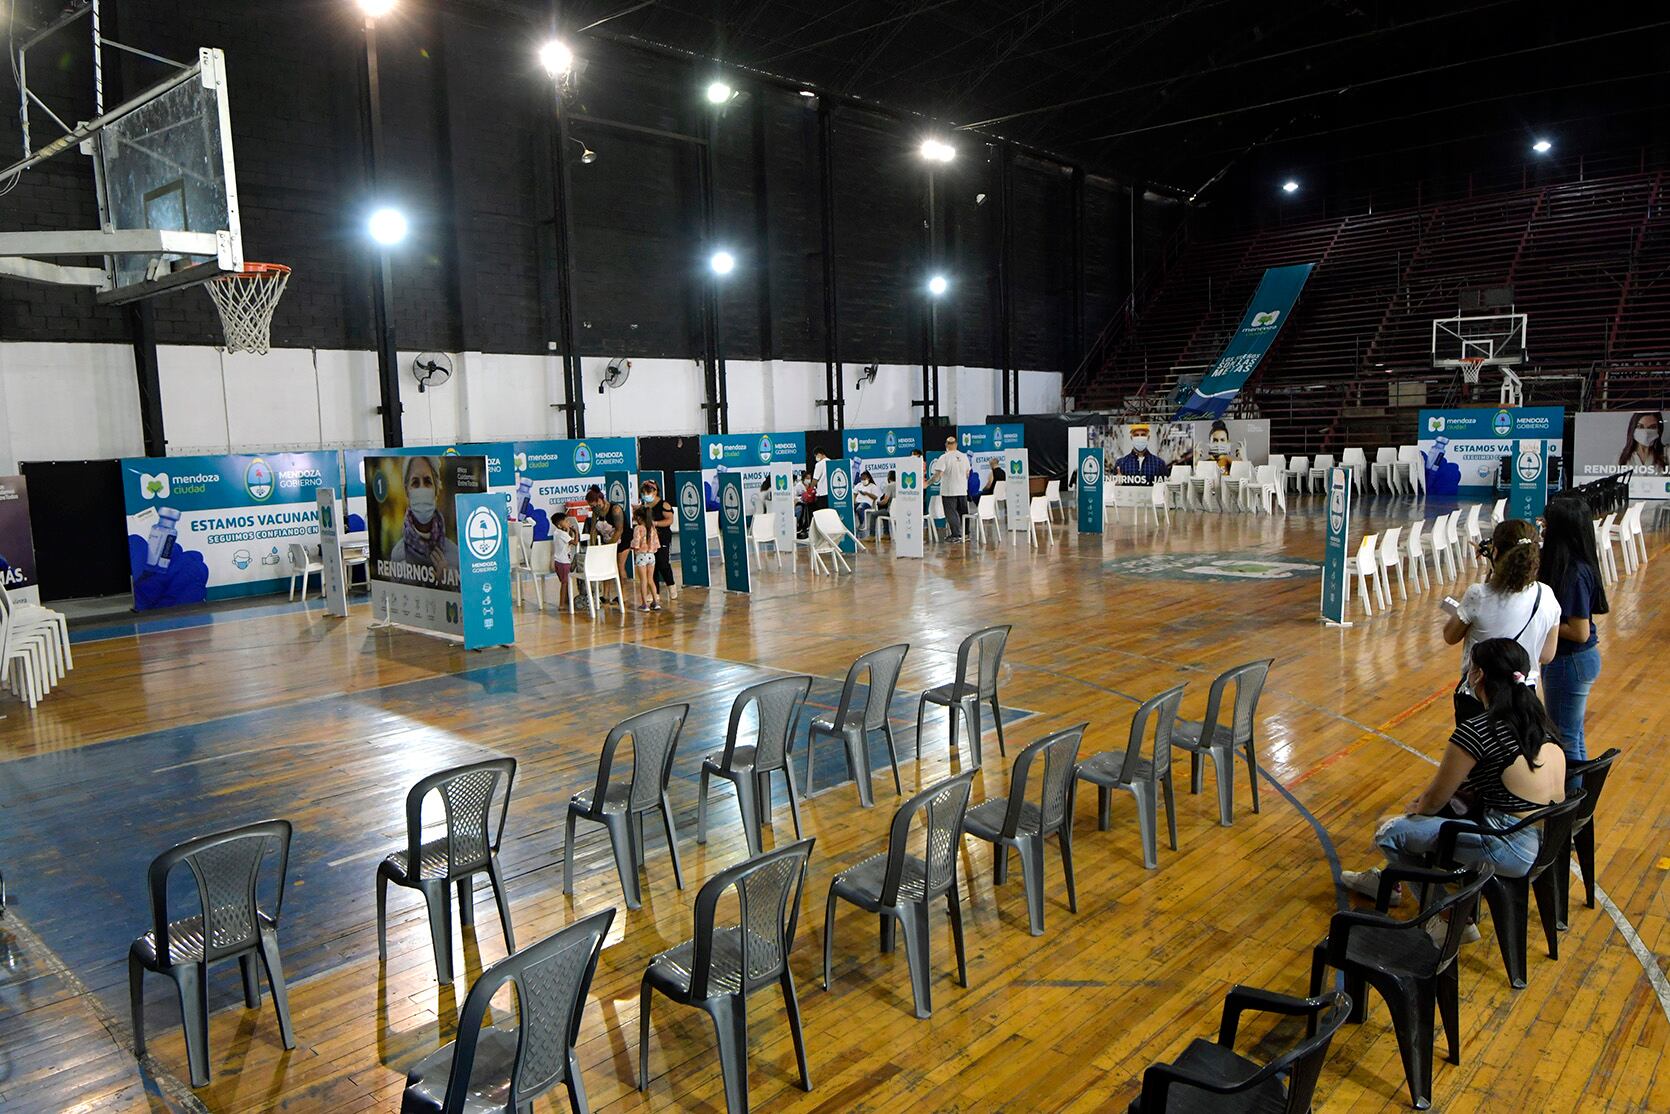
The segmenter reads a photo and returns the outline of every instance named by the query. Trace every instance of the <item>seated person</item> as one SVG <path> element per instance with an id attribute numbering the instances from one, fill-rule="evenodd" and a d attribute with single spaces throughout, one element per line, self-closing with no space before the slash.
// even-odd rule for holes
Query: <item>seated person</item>
<path id="1" fill-rule="evenodd" d="M 1427 788 L 1410 805 L 1406 814 L 1385 818 L 1376 829 L 1375 843 L 1393 866 L 1418 866 L 1423 856 L 1436 849 L 1441 824 L 1462 814 L 1489 829 L 1506 829 L 1529 813 L 1565 799 L 1565 758 L 1556 729 L 1527 680 L 1532 666 L 1527 651 L 1512 638 L 1491 638 L 1473 646 L 1468 682 L 1487 710 L 1462 721 L 1451 736 L 1438 769 Z M 1524 877 L 1534 863 L 1540 846 L 1540 829 L 1529 828 L 1502 838 L 1462 832 L 1456 842 L 1454 857 L 1459 864 L 1490 861 L 1500 876 Z M 1374 897 L 1378 890 L 1380 871 L 1342 871 L 1342 885 L 1354 892 Z M 1393 893 L 1393 904 L 1401 900 L 1401 894 Z M 1476 928 L 1466 938 L 1476 939 Z"/>
<path id="2" fill-rule="evenodd" d="M 989 475 L 987 481 L 980 491 L 980 495 L 996 495 L 1001 499 L 1003 495 L 1001 486 L 1006 480 L 1006 474 L 1000 464 L 995 460 L 990 464 Z"/>
<path id="3" fill-rule="evenodd" d="M 1169 476 L 1170 466 L 1149 451 L 1150 427 L 1146 424 L 1136 424 L 1131 427 L 1132 451 L 1115 461 L 1113 471 L 1116 476 L 1127 477 L 1123 482 L 1134 482 L 1150 485 Z"/>
<path id="4" fill-rule="evenodd" d="M 870 520 L 871 533 L 875 533 L 878 528 L 876 524 L 884 515 L 890 515 L 897 490 L 897 471 L 889 469 L 887 476 L 887 481 L 876 503 L 875 513 Z"/>
<path id="5" fill-rule="evenodd" d="M 868 520 L 874 513 L 882 492 L 881 486 L 877 484 L 871 472 L 865 468 L 860 474 L 858 482 L 853 488 L 852 495 L 857 533 L 864 534 Z"/>

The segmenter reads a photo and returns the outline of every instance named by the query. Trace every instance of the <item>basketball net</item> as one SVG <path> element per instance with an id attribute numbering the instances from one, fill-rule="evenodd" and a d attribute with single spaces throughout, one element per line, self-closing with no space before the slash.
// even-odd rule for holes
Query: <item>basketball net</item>
<path id="1" fill-rule="evenodd" d="M 1475 385 L 1479 383 L 1481 370 L 1485 361 L 1483 357 L 1464 357 L 1462 361 L 1462 375 L 1464 384 Z"/>
<path id="2" fill-rule="evenodd" d="M 229 353 L 246 352 L 265 355 L 270 351 L 270 331 L 273 314 L 291 273 L 291 268 L 281 264 L 247 263 L 242 270 L 219 276 L 205 284 L 221 318 L 225 342 L 222 349 Z"/>

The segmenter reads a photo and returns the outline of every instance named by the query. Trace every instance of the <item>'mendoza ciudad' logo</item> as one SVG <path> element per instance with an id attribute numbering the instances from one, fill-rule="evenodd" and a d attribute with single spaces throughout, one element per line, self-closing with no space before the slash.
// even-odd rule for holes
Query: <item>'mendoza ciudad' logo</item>
<path id="1" fill-rule="evenodd" d="M 1282 311 L 1278 310 L 1258 311 L 1254 313 L 1251 323 L 1251 328 L 1273 327 L 1279 320 Z"/>

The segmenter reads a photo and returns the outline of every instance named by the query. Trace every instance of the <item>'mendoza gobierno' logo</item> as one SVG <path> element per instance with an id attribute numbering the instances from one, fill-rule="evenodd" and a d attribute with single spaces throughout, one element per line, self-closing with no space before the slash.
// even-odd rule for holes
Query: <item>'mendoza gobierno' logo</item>
<path id="1" fill-rule="evenodd" d="M 1513 414 L 1508 409 L 1499 409 L 1496 414 L 1493 421 L 1493 431 L 1497 437 L 1507 437 L 1512 435 L 1514 424 Z"/>
<path id="2" fill-rule="evenodd" d="M 768 464 L 772 462 L 773 456 L 773 445 L 769 435 L 762 435 L 758 444 L 758 455 L 759 459 L 762 464 Z"/>
<path id="3" fill-rule="evenodd" d="M 574 466 L 576 473 L 583 476 L 591 471 L 593 464 L 592 452 L 588 444 L 582 441 L 577 444 L 574 450 Z"/>
<path id="4" fill-rule="evenodd" d="M 272 469 L 262 458 L 257 457 L 247 466 L 244 480 L 249 496 L 257 502 L 263 502 L 270 498 L 274 490 L 274 475 Z"/>
<path id="5" fill-rule="evenodd" d="M 686 481 L 681 487 L 679 496 L 681 511 L 686 521 L 693 523 L 699 519 L 705 508 L 700 492 L 693 481 Z"/>

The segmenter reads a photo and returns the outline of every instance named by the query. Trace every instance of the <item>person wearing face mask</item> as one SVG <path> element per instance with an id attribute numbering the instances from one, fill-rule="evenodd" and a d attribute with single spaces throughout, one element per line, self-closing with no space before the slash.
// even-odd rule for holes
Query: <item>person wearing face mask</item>
<path id="1" fill-rule="evenodd" d="M 672 529 L 676 516 L 676 510 L 671 503 L 662 498 L 657 484 L 653 481 L 645 481 L 641 486 L 641 503 L 649 509 L 652 524 L 657 533 L 659 544 L 655 551 L 654 582 L 656 586 L 667 584 L 669 599 L 677 599 L 678 587 L 674 577 L 671 559 Z"/>
<path id="2" fill-rule="evenodd" d="M 1130 427 L 1132 451 L 1114 462 L 1113 471 L 1115 475 L 1128 478 L 1122 482 L 1139 482 L 1148 486 L 1168 476 L 1170 470 L 1168 465 L 1150 452 L 1150 427 L 1146 424 L 1137 424 Z"/>
<path id="3" fill-rule="evenodd" d="M 403 469 L 407 508 L 400 537 L 391 549 L 390 560 L 396 564 L 406 563 L 434 568 L 437 586 L 449 582 L 448 573 L 456 574 L 458 559 L 456 544 L 446 536 L 446 516 L 439 506 L 440 470 L 437 462 L 430 457 L 413 456 L 406 459 Z"/>
<path id="4" fill-rule="evenodd" d="M 1666 459 L 1663 441 L 1663 414 L 1656 411 L 1636 412 L 1630 420 L 1626 442 L 1618 462 L 1621 467 L 1630 468 L 1651 473 L 1663 473 L 1666 469 Z"/>

